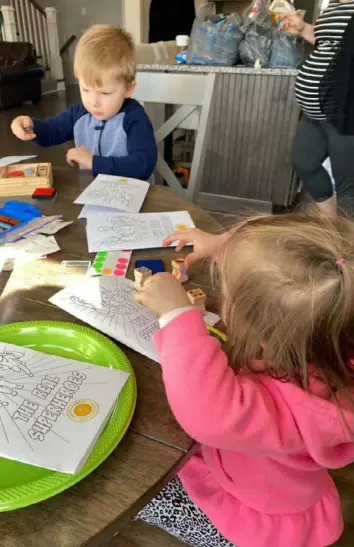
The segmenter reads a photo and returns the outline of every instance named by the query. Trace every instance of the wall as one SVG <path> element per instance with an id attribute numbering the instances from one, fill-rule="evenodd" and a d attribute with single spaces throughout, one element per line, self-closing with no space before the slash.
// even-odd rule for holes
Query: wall
<path id="1" fill-rule="evenodd" d="M 123 20 L 122 11 L 122 0 L 46 0 L 45 5 L 57 8 L 58 12 L 59 42 L 61 47 L 71 35 L 75 35 L 79 38 L 81 34 L 85 29 L 94 24 L 99 23 L 122 25 Z M 63 57 L 65 79 L 67 86 L 76 82 L 73 73 L 73 57 L 75 45 L 74 43 Z M 41 0 L 42 6 L 45 2 Z"/>

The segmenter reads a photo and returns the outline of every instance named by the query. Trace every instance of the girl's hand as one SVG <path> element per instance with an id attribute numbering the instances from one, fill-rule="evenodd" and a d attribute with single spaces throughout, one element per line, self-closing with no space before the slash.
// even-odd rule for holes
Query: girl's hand
<path id="1" fill-rule="evenodd" d="M 33 124 L 32 119 L 28 116 L 17 116 L 13 121 L 11 125 L 11 129 L 14 135 L 21 140 L 25 141 L 32 140 L 37 137 L 36 136 L 33 130 Z"/>
<path id="2" fill-rule="evenodd" d="M 289 14 L 279 17 L 281 21 L 280 30 L 285 30 L 289 32 L 293 36 L 297 37 L 301 36 L 305 28 L 305 23 L 302 17 L 295 13 L 293 14 Z"/>
<path id="3" fill-rule="evenodd" d="M 186 256 L 185 262 L 188 266 L 203 258 L 211 258 L 215 256 L 225 240 L 225 234 L 217 235 L 210 234 L 198 229 L 190 229 L 192 230 L 178 231 L 167 237 L 163 242 L 163 246 L 166 247 L 177 241 L 179 242 L 176 248 L 176 252 L 180 252 L 183 247 L 189 243 L 192 243 L 194 248 L 193 252 Z"/>
<path id="4" fill-rule="evenodd" d="M 140 291 L 136 292 L 135 297 L 137 302 L 147 307 L 159 317 L 173 310 L 191 305 L 191 304 L 186 292 L 179 281 L 178 281 L 169 273 L 160 273 L 154 275 L 147 279 Z"/>

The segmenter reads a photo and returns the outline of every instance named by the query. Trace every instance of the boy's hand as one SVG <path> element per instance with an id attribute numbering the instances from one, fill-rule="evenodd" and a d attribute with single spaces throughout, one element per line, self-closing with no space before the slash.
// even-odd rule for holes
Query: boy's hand
<path id="1" fill-rule="evenodd" d="M 158 273 L 147 279 L 140 291 L 136 292 L 135 297 L 137 302 L 147 307 L 159 317 L 173 310 L 191 305 L 191 304 L 186 292 L 180 283 L 169 273 Z"/>
<path id="2" fill-rule="evenodd" d="M 178 231 L 167 237 L 162 243 L 164 247 L 168 247 L 171 244 L 177 241 L 179 242 L 176 248 L 176 252 L 179 252 L 183 247 L 189 243 L 192 243 L 194 248 L 193 252 L 186 256 L 185 262 L 188 266 L 203 258 L 211 258 L 215 256 L 225 240 L 225 234 L 219 235 L 212 235 L 198 229 L 190 229 L 192 230 Z"/>
<path id="3" fill-rule="evenodd" d="M 28 116 L 18 116 L 12 121 L 11 125 L 11 129 L 14 135 L 21 140 L 25 141 L 32 140 L 37 137 L 36 136 L 33 130 L 33 123 L 32 119 Z"/>
<path id="4" fill-rule="evenodd" d="M 67 153 L 67 161 L 70 166 L 74 166 L 76 164 L 80 165 L 84 169 L 92 170 L 93 161 L 93 157 L 92 153 L 87 150 L 85 146 L 81 146 L 79 147 L 70 149 Z"/>

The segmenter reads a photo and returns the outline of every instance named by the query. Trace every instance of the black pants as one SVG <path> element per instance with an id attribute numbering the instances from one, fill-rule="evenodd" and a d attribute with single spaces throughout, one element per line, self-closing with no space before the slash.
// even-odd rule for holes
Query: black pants
<path id="1" fill-rule="evenodd" d="M 329 199 L 334 193 L 331 179 L 326 169 L 321 166 L 326 158 L 330 158 L 336 193 L 339 201 L 343 200 L 354 205 L 354 136 L 340 135 L 330 123 L 311 120 L 304 114 L 299 123 L 298 130 L 293 143 L 292 158 L 294 169 L 303 183 L 305 189 L 315 201 L 320 202 Z"/>

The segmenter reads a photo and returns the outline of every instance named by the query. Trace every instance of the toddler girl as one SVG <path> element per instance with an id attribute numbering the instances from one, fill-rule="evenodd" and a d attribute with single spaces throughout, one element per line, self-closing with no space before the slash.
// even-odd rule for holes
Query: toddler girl
<path id="1" fill-rule="evenodd" d="M 354 226 L 344 219 L 313 218 L 297 215 L 256 217 L 246 220 L 227 234 L 215 237 L 196 230 L 174 234 L 165 241 L 165 246 L 178 239 L 180 248 L 189 241 L 193 243 L 194 251 L 189 257 L 189 263 L 206 256 L 214 257 L 220 285 L 221 315 L 226 327 L 228 341 L 224 352 L 218 340 L 208 334 L 201 312 L 191 307 L 184 289 L 170 274 L 155 275 L 147 281 L 136 299 L 159 315 L 161 328 L 155 336 L 155 343 L 159 353 L 168 400 L 175 417 L 183 429 L 201 445 L 175 478 L 137 517 L 165 529 L 188 544 L 200 547 L 324 547 L 336 541 L 342 533 L 343 526 L 338 492 L 327 470 L 344 466 L 354 461 L 354 374 L 352 364 L 354 325 Z"/>

